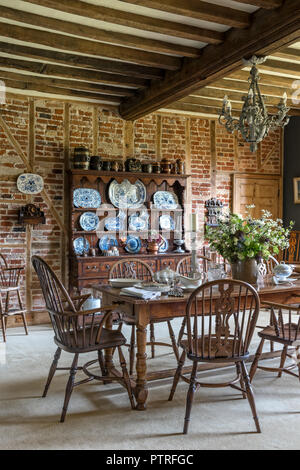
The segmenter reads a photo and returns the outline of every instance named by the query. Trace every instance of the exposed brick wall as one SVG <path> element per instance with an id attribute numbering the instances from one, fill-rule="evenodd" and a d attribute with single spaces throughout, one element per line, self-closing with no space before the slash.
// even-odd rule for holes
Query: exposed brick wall
<path id="1" fill-rule="evenodd" d="M 230 205 L 232 198 L 232 176 L 234 172 L 254 172 L 280 174 L 280 131 L 272 131 L 262 144 L 260 155 L 249 153 L 249 147 L 229 133 L 215 121 L 215 168 L 212 162 L 212 148 L 211 121 L 207 119 L 182 115 L 160 115 L 155 113 L 135 121 L 133 128 L 133 141 L 130 146 L 133 150 L 133 156 L 142 160 L 155 161 L 158 151 L 160 157 L 173 159 L 189 156 L 191 172 L 191 201 L 193 209 L 197 212 L 200 226 L 199 237 L 203 236 L 204 204 L 213 194 L 224 201 L 226 205 Z M 64 194 L 65 142 L 69 141 L 71 159 L 75 146 L 87 146 L 91 152 L 96 149 L 98 155 L 108 159 L 123 159 L 125 152 L 125 129 L 124 122 L 115 112 L 85 104 L 70 103 L 67 107 L 63 102 L 36 98 L 34 102 L 34 144 L 35 152 L 31 157 L 35 173 L 41 174 L 44 179 L 46 192 L 62 221 L 64 217 Z M 26 262 L 26 243 L 30 242 L 31 254 L 37 254 L 45 258 L 60 276 L 62 268 L 62 241 L 64 236 L 60 227 L 41 195 L 29 197 L 17 191 L 16 180 L 18 175 L 26 171 L 22 162 L 0 126 L 0 250 L 14 264 L 23 266 Z M 29 98 L 11 96 L 0 108 L 1 114 L 26 155 L 28 151 L 29 139 Z M 45 321 L 46 316 L 40 313 L 43 306 L 39 284 L 34 272 L 31 275 L 30 286 L 25 286 L 25 271 L 22 277 L 22 296 L 32 310 L 28 320 L 35 322 Z M 31 201 L 40 206 L 46 217 L 46 224 L 28 229 L 18 225 L 17 219 L 19 207 Z M 67 136 L 65 111 L 69 109 L 69 132 Z M 26 300 L 26 287 L 31 298 Z M 157 133 L 159 120 L 161 135 Z"/>

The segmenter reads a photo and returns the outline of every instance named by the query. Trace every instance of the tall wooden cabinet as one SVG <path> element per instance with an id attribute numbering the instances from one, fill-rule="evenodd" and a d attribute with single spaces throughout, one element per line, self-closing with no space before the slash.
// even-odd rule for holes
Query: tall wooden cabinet
<path id="1" fill-rule="evenodd" d="M 144 207 L 155 226 L 162 233 L 159 227 L 159 217 L 164 214 L 170 214 L 176 222 L 176 228 L 181 230 L 176 233 L 176 238 L 181 234 L 184 238 L 184 212 L 186 193 L 186 187 L 188 175 L 175 175 L 104 171 L 84 170 L 69 170 L 70 209 L 70 288 L 82 289 L 96 283 L 107 283 L 109 271 L 114 263 L 121 258 L 139 258 L 148 263 L 154 272 L 165 268 L 169 266 L 175 270 L 179 260 L 188 255 L 188 250 L 184 253 L 175 253 L 174 236 L 174 231 L 170 230 L 168 240 L 169 246 L 167 252 L 155 254 L 148 253 L 146 247 L 146 240 L 148 236 L 148 230 L 141 232 L 127 230 L 127 234 L 138 236 L 142 239 L 142 250 L 136 254 L 127 253 L 120 238 L 125 232 L 112 232 L 116 237 L 118 241 L 119 256 L 104 256 L 99 248 L 99 239 L 104 235 L 110 234 L 108 230 L 83 231 L 79 223 L 81 214 L 88 211 L 96 212 L 103 226 L 103 219 L 117 215 L 120 210 L 112 205 L 108 193 L 110 183 L 115 179 L 119 185 L 122 181 L 127 180 L 133 185 L 139 179 L 146 188 L 146 199 L 144 203 Z M 100 209 L 78 208 L 73 205 L 73 191 L 78 188 L 87 188 L 96 189 L 101 195 L 101 204 Z M 164 210 L 155 208 L 153 202 L 153 194 L 158 191 L 169 191 L 175 193 L 178 199 L 178 207 L 173 210 Z M 96 256 L 79 256 L 74 253 L 73 242 L 78 237 L 83 237 L 88 241 L 90 246 L 96 250 Z M 128 209 L 127 216 L 141 210 L 139 209 Z"/>

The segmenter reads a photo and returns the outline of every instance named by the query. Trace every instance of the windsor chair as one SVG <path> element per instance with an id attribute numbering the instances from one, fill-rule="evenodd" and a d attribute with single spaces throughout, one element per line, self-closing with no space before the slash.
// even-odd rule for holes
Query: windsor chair
<path id="1" fill-rule="evenodd" d="M 109 274 L 109 279 L 124 278 L 130 278 L 148 282 L 153 282 L 153 272 L 149 265 L 145 262 L 134 258 L 128 259 L 117 261 L 111 268 Z M 178 349 L 176 343 L 175 335 L 171 323 L 171 319 L 167 320 L 163 319 L 150 320 L 150 341 L 146 344 L 151 347 L 151 355 L 153 359 L 155 356 L 155 346 L 159 345 L 172 348 L 177 360 L 179 359 Z M 135 351 L 136 331 L 136 325 L 134 320 L 127 316 L 123 316 L 122 321 L 120 324 L 119 331 L 121 331 L 122 323 L 123 322 L 131 327 L 131 334 L 129 346 L 129 352 L 130 362 L 129 373 L 131 376 L 133 372 Z M 167 322 L 171 343 L 159 342 L 155 339 L 154 324 L 160 322 Z"/>
<path id="2" fill-rule="evenodd" d="M 20 315 L 22 318 L 25 331 L 26 335 L 28 335 L 28 331 L 26 317 L 26 310 L 23 306 L 20 291 L 20 278 L 21 272 L 24 268 L 24 266 L 13 267 L 9 267 L 5 257 L 0 253 L 0 312 L 1 324 L 4 343 L 6 340 L 7 318 L 14 315 Z M 10 306 L 11 300 L 11 296 L 14 292 L 17 296 L 17 306 L 12 308 Z M 5 297 L 5 306 L 3 306 L 2 297 L 3 293 Z"/>
<path id="3" fill-rule="evenodd" d="M 70 373 L 66 388 L 64 402 L 60 422 L 64 422 L 73 388 L 78 385 L 88 382 L 95 379 L 105 382 L 113 380 L 121 381 L 127 390 L 132 409 L 135 407 L 130 381 L 123 353 L 121 348 L 127 341 L 120 331 L 108 329 L 104 326 L 115 313 L 116 306 L 101 307 L 89 310 L 79 310 L 87 296 L 79 296 L 72 299 L 66 289 L 46 262 L 39 257 L 33 255 L 32 263 L 39 279 L 45 302 L 55 334 L 54 341 L 57 347 L 42 397 L 46 397 L 50 385 L 56 370 L 69 370 Z M 123 376 L 117 377 L 108 374 L 110 370 L 106 370 L 102 351 L 108 349 L 117 349 Z M 74 355 L 73 361 L 70 368 L 61 368 L 57 366 L 62 350 Z M 77 366 L 79 354 L 85 353 L 97 351 L 98 359 L 90 361 L 81 367 Z M 87 368 L 98 361 L 102 373 L 101 376 L 90 372 Z M 88 377 L 75 383 L 75 377 L 78 370 L 83 370 Z"/>
<path id="4" fill-rule="evenodd" d="M 172 400 L 180 378 L 189 384 L 186 403 L 186 410 L 183 433 L 187 435 L 193 399 L 196 388 L 207 387 L 231 387 L 242 392 L 243 398 L 248 398 L 255 423 L 257 432 L 261 432 L 256 410 L 254 397 L 245 363 L 249 355 L 248 349 L 252 338 L 259 312 L 259 298 L 255 289 L 250 285 L 241 281 L 224 279 L 210 282 L 199 287 L 190 296 L 186 309 L 187 333 L 187 339 L 181 341 L 180 345 L 183 349 L 174 378 L 169 400 Z M 231 381 L 223 383 L 205 383 L 197 380 L 197 367 L 199 362 L 214 363 L 232 363 L 236 365 L 237 376 Z M 190 379 L 182 375 L 182 370 L 187 357 L 193 363 Z"/>
<path id="5" fill-rule="evenodd" d="M 299 352 L 300 344 L 300 307 L 271 302 L 262 302 L 262 307 L 269 309 L 272 322 L 257 334 L 261 339 L 261 340 L 256 352 L 250 371 L 250 381 L 252 381 L 258 368 L 267 371 L 278 372 L 278 377 L 282 377 L 282 372 L 292 375 L 300 379 L 300 356 Z M 262 352 L 265 340 L 275 343 L 283 344 L 279 367 L 272 367 L 260 366 L 258 365 Z M 292 357 L 295 359 L 289 366 L 285 367 L 286 357 Z M 289 347 L 294 348 L 295 352 L 294 356 L 291 356 L 288 351 Z M 298 368 L 298 375 L 291 371 L 295 368 Z M 298 316 L 296 323 L 293 317 Z M 284 317 L 287 317 L 287 322 L 284 321 Z"/>

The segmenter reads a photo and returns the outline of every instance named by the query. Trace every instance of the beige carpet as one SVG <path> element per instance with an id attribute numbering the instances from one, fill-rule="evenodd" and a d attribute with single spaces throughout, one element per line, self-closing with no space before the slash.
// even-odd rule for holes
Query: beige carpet
<path id="1" fill-rule="evenodd" d="M 6 350 L 0 342 L 0 449 L 175 449 L 300 449 L 300 385 L 297 379 L 286 375 L 279 379 L 270 373 L 258 371 L 254 384 L 257 406 L 263 434 L 256 434 L 251 412 L 247 400 L 243 400 L 240 393 L 231 389 L 201 389 L 195 396 L 189 435 L 181 435 L 182 431 L 187 384 L 180 382 L 173 402 L 167 401 L 171 383 L 169 379 L 153 382 L 149 386 L 148 410 L 144 412 L 132 411 L 125 390 L 117 384 L 104 386 L 96 381 L 77 387 L 72 396 L 65 424 L 58 423 L 61 410 L 67 376 L 67 372 L 59 371 L 54 378 L 47 397 L 40 398 L 55 348 L 52 340 L 53 334 L 51 328 L 46 325 L 30 327 L 30 335 L 26 337 L 21 328 L 9 329 Z M 149 370 L 168 367 L 175 362 L 168 350 L 160 348 L 156 359 L 149 361 Z M 222 380 L 230 376 L 228 369 L 214 373 L 200 374 L 210 380 Z M 71 355 L 63 353 L 60 362 L 61 366 L 70 364 Z M 159 325 L 156 329 L 157 337 L 165 337 L 168 331 Z M 85 362 L 94 355 L 86 355 L 80 359 Z M 173 324 L 178 332 L 180 321 Z M 257 345 L 256 337 L 252 349 Z"/>

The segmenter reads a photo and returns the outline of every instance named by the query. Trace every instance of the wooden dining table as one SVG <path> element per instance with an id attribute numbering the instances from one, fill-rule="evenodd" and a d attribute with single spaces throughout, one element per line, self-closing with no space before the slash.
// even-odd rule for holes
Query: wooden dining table
<path id="1" fill-rule="evenodd" d="M 175 372 L 175 368 L 171 369 L 160 370 L 147 374 L 147 356 L 146 352 L 147 334 L 147 327 L 151 320 L 166 319 L 171 319 L 185 316 L 186 307 L 190 294 L 186 293 L 183 297 L 171 297 L 164 295 L 153 300 L 144 300 L 121 294 L 119 289 L 106 285 L 91 285 L 93 292 L 101 293 L 103 305 L 115 305 L 118 312 L 127 316 L 134 320 L 137 330 L 136 375 L 131 377 L 131 382 L 137 403 L 136 410 L 145 410 L 148 396 L 147 382 L 151 380 L 155 380 L 173 376 Z M 265 301 L 270 301 L 283 304 L 300 304 L 300 276 L 293 282 L 275 285 L 272 276 L 266 276 L 256 288 L 259 294 L 261 304 Z M 114 375 L 118 376 L 121 373 L 114 367 L 113 358 L 113 350 L 107 348 L 105 356 L 106 369 Z M 198 366 L 198 371 L 202 371 L 228 366 L 228 364 L 207 364 L 203 363 Z M 276 357 L 280 355 L 281 351 L 275 351 L 271 348 L 270 352 L 266 352 L 262 355 L 262 359 L 266 359 Z M 111 317 L 106 324 L 106 328 L 112 328 L 113 324 Z M 191 368 L 189 366 L 183 368 L 183 374 L 190 372 Z M 254 357 L 250 355 L 248 361 L 252 361 Z"/>

